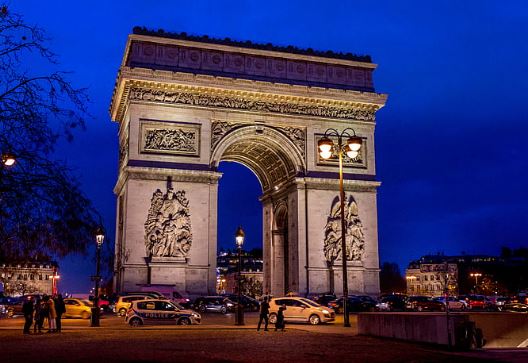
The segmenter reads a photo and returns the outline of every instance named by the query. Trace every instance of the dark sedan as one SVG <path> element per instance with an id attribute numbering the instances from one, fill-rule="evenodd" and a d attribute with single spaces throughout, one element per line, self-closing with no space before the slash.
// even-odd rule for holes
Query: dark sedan
<path id="1" fill-rule="evenodd" d="M 193 308 L 201 313 L 210 312 L 218 312 L 224 314 L 230 311 L 234 311 L 235 304 L 234 302 L 222 296 L 208 296 L 204 297 L 200 297 L 196 299 L 193 305 Z"/>
<path id="2" fill-rule="evenodd" d="M 255 299 L 249 296 L 241 294 L 241 304 L 243 305 L 244 309 L 244 310 L 253 311 L 258 311 L 260 307 L 260 302 Z M 238 302 L 238 295 L 236 294 L 225 294 L 223 296 L 236 303 Z"/>
<path id="3" fill-rule="evenodd" d="M 434 300 L 426 296 L 411 296 L 407 298 L 406 309 L 409 310 L 422 312 L 420 311 L 445 311 L 445 306 L 442 302 Z"/>
<path id="4" fill-rule="evenodd" d="M 372 299 L 368 297 L 367 298 L 358 296 L 348 296 L 347 303 L 348 301 L 348 308 L 349 312 L 364 312 L 371 311 L 375 310 L 376 302 Z M 342 296 L 341 298 L 328 302 L 328 307 L 334 309 L 336 313 L 344 313 L 343 303 L 344 299 Z"/>

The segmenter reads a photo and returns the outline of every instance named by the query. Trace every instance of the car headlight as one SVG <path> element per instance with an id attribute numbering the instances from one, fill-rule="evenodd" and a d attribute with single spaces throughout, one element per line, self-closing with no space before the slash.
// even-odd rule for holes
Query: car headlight
<path id="1" fill-rule="evenodd" d="M 227 303 L 226 305 L 229 307 L 234 306 L 234 304 L 232 303 Z"/>
<path id="2" fill-rule="evenodd" d="M 324 309 L 321 311 L 325 314 L 330 314 L 330 312 L 328 310 Z"/>
<path id="3" fill-rule="evenodd" d="M 196 313 L 192 313 L 192 316 L 195 318 L 200 318 L 200 315 Z"/>

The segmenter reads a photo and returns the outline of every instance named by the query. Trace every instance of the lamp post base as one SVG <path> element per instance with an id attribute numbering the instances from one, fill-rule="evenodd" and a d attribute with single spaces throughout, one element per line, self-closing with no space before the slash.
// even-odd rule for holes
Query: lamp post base
<path id="1" fill-rule="evenodd" d="M 237 304 L 235 319 L 235 325 L 240 326 L 241 326 L 245 325 L 244 320 L 244 313 L 243 308 L 242 306 Z"/>
<path id="2" fill-rule="evenodd" d="M 99 327 L 100 325 L 100 312 L 99 308 L 96 307 L 92 307 L 91 310 L 91 327 Z"/>

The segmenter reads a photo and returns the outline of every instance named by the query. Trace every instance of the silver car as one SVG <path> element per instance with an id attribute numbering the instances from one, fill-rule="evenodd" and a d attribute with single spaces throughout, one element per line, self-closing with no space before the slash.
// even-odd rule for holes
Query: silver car
<path id="1" fill-rule="evenodd" d="M 154 325 L 175 324 L 180 325 L 201 324 L 201 315 L 191 310 L 186 310 L 178 304 L 167 300 L 157 299 L 151 299 L 149 300 L 143 300 L 133 301 L 129 309 L 126 314 L 125 322 L 135 327 L 143 325 Z"/>

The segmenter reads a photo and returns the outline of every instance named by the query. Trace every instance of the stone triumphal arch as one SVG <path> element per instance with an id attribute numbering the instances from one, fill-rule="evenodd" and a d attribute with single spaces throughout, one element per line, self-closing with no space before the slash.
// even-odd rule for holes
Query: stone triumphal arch
<path id="1" fill-rule="evenodd" d="M 264 273 L 264 288 L 276 296 L 291 291 L 302 295 L 328 291 L 334 287 L 337 294 L 341 292 L 340 214 L 338 192 L 338 168 L 336 159 L 322 160 L 316 150 L 317 142 L 329 127 L 341 130 L 351 126 L 364 141 L 360 153 L 355 159 L 346 159 L 344 166 L 345 177 L 349 288 L 350 292 L 379 293 L 376 189 L 374 142 L 375 112 L 385 104 L 386 96 L 374 92 L 372 73 L 376 66 L 367 57 L 260 45 L 136 29 L 129 37 L 117 79 L 110 109 L 112 120 L 119 124 L 119 175 L 114 191 L 117 196 L 115 283 L 117 290 L 135 290 L 139 284 L 173 284 L 177 289 L 190 295 L 215 294 L 217 239 L 217 200 L 219 173 L 216 168 L 222 160 L 242 163 L 255 173 L 262 185 Z"/>

